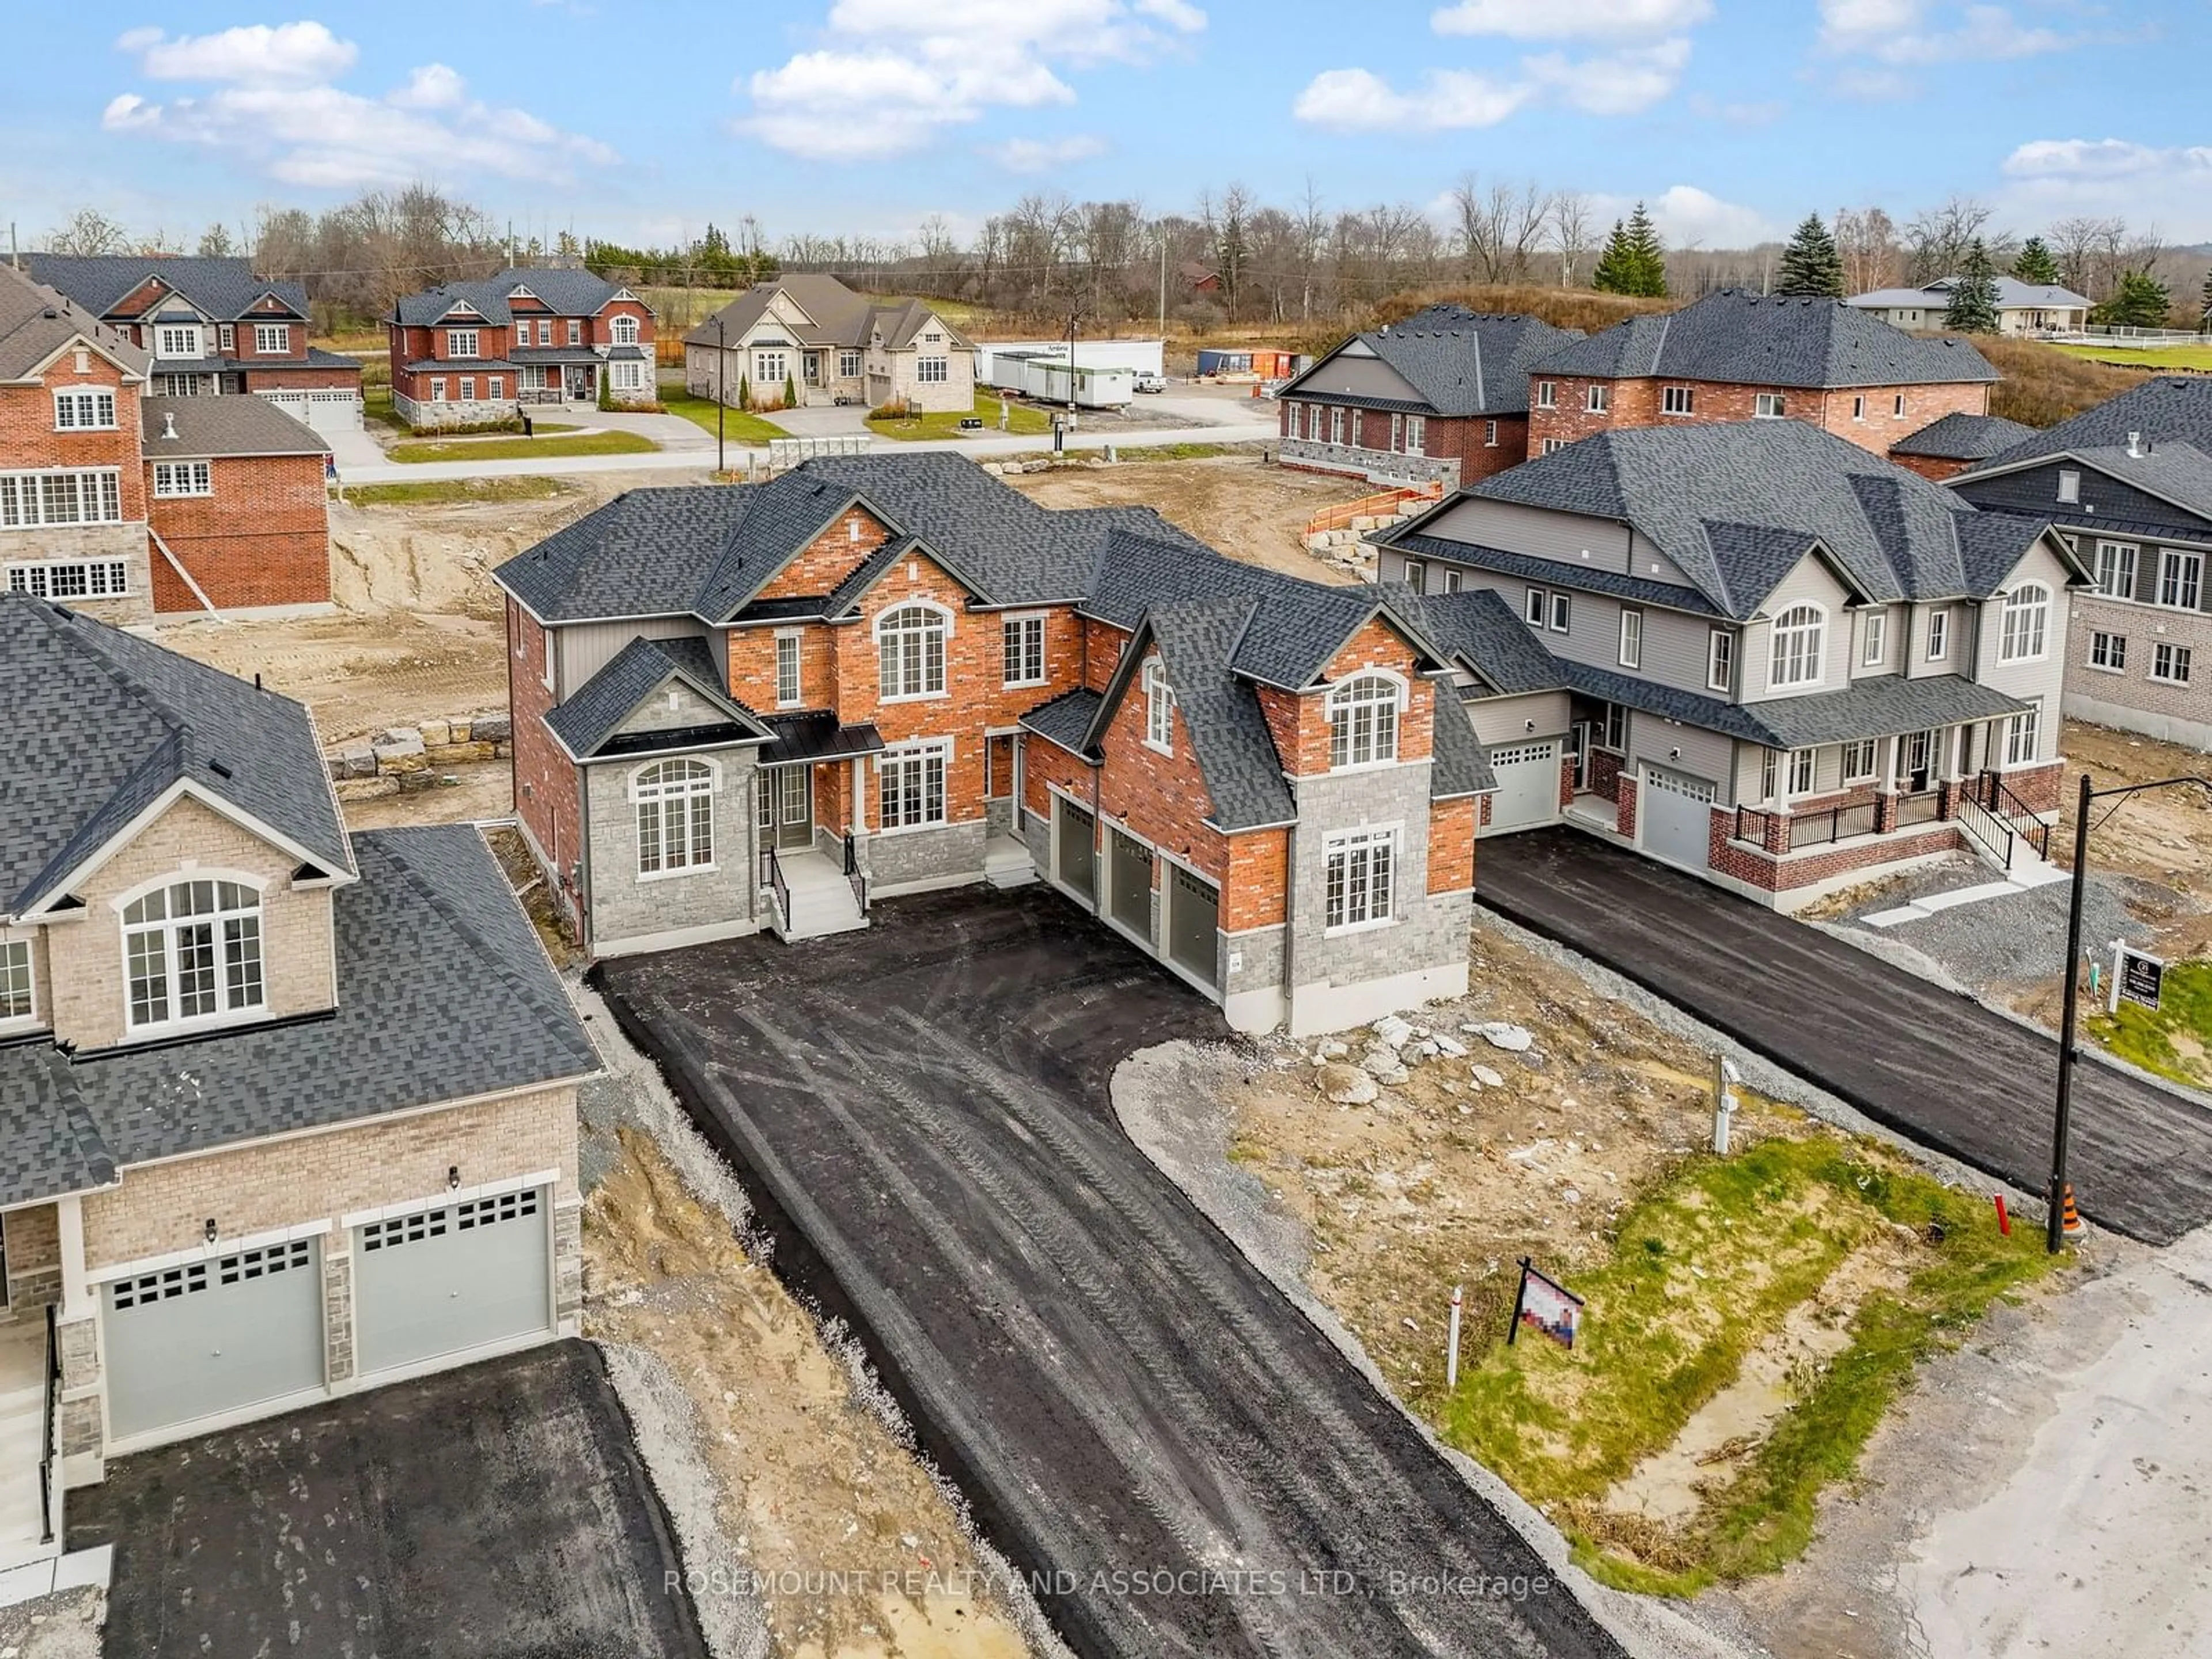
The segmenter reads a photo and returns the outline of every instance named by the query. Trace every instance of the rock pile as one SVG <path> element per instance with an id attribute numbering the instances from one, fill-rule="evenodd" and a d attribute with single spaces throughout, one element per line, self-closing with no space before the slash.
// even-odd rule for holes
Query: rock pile
<path id="1" fill-rule="evenodd" d="M 1300 1056 L 1314 1066 L 1316 1091 L 1332 1103 L 1346 1106 L 1371 1104 L 1380 1098 L 1382 1089 L 1403 1086 L 1418 1067 L 1468 1060 L 1471 1046 L 1459 1036 L 1420 1026 L 1393 1014 L 1380 1019 L 1351 1038 L 1323 1038 Z M 1529 1055 L 1528 1064 L 1538 1063 L 1532 1033 L 1516 1024 L 1468 1023 L 1459 1029 L 1503 1051 Z M 1468 1061 L 1463 1072 L 1456 1067 L 1437 1079 L 1447 1094 L 1474 1093 L 1505 1087 L 1505 1075 L 1490 1065 Z"/>

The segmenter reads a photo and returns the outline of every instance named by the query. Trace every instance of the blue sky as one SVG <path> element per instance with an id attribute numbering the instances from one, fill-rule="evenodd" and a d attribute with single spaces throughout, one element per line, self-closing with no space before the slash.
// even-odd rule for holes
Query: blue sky
<path id="1" fill-rule="evenodd" d="M 1606 210 L 1646 197 L 1672 239 L 1727 246 L 1786 228 L 1806 211 L 1875 201 L 1899 219 L 1955 190 L 1984 197 L 2022 233 L 2069 212 L 2118 213 L 2181 240 L 2212 240 L 2212 133 L 2201 90 L 2212 44 L 2212 9 L 2197 0 L 791 0 L 781 8 L 669 0 L 410 0 L 270 14 L 213 0 L 175 0 L 136 21 L 106 7 L 19 7 L 0 83 L 0 191 L 27 243 L 82 203 L 181 238 L 216 217 L 238 225 L 264 201 L 322 207 L 364 188 L 423 176 L 523 228 L 659 240 L 752 212 L 773 238 L 799 230 L 902 235 L 934 213 L 961 231 L 1030 189 L 1138 199 L 1150 210 L 1189 210 L 1201 190 L 1235 180 L 1285 204 L 1312 186 L 1332 209 L 1387 200 L 1432 204 L 1465 173 L 1583 189 Z"/>

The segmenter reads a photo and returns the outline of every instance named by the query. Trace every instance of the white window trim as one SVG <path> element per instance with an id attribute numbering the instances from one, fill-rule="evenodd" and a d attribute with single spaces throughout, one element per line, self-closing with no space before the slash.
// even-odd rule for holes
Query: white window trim
<path id="1" fill-rule="evenodd" d="M 797 708 L 804 705 L 803 629 L 776 629 L 775 639 L 775 698 L 778 708 Z M 793 647 L 794 694 L 787 700 L 783 695 L 782 653 L 787 641 Z"/>
<path id="2" fill-rule="evenodd" d="M 2140 593 L 2142 560 L 2140 543 L 2100 538 L 2094 542 L 2091 571 L 2097 597 L 2109 600 L 2134 603 Z M 2103 580 L 2106 555 L 2110 553 L 2116 573 L 2125 572 L 2125 592 L 2106 588 Z"/>
<path id="3" fill-rule="evenodd" d="M 1948 660 L 1951 609 L 1947 606 L 1936 608 L 1929 612 L 1926 660 L 1930 663 Z"/>
<path id="4" fill-rule="evenodd" d="M 1637 607 L 1624 606 L 1620 614 L 1619 665 L 1640 670 L 1644 612 Z"/>
<path id="5" fill-rule="evenodd" d="M 878 829 L 872 833 L 879 836 L 892 836 L 944 830 L 954 822 L 951 815 L 951 769 L 955 753 L 955 741 L 949 738 L 910 741 L 888 746 L 876 755 Z M 911 824 L 890 825 L 884 821 L 884 789 L 882 775 L 887 764 L 918 757 L 926 757 L 933 753 L 940 758 L 943 770 L 942 817 Z"/>
<path id="6" fill-rule="evenodd" d="M 2081 473 L 2078 470 L 2062 468 L 2057 473 L 2056 498 L 2059 504 L 2079 505 L 2081 498 Z"/>
<path id="7" fill-rule="evenodd" d="M 270 323 L 255 322 L 254 325 L 255 355 L 289 356 L 291 325 L 285 323 Z M 275 343 L 266 343 L 273 336 Z"/>
<path id="8" fill-rule="evenodd" d="M 634 345 L 641 343 L 641 331 L 638 319 L 622 313 L 609 320 L 609 340 L 611 344 Z"/>
<path id="9" fill-rule="evenodd" d="M 1330 728 L 1331 775 L 1344 775 L 1394 767 L 1400 764 L 1403 719 L 1410 702 L 1410 686 L 1404 676 L 1385 667 L 1364 668 L 1330 688 L 1324 699 L 1324 715 Z M 1393 694 L 1389 704 L 1390 755 L 1365 761 L 1348 761 L 1340 767 L 1334 763 L 1334 715 L 1339 702 L 1351 703 L 1350 690 L 1370 679 L 1388 683 Z M 1380 706 L 1379 699 L 1362 699 L 1362 702 Z"/>
<path id="10" fill-rule="evenodd" d="M 1845 785 L 1869 781 L 1878 777 L 1880 766 L 1880 742 L 1875 739 L 1865 739 L 1841 744 L 1839 761 L 1841 781 Z M 1855 771 L 1850 764 L 1853 748 L 1863 749 L 1868 757 L 1864 769 Z"/>
<path id="11" fill-rule="evenodd" d="M 2172 641 L 2159 641 L 2154 643 L 2149 667 L 2145 677 L 2153 683 L 2169 686 L 2185 687 L 2194 684 L 2193 647 Z M 2161 652 L 2166 654 L 2171 664 L 2178 654 L 2187 660 L 2188 674 L 2177 678 L 2171 672 L 2160 673 L 2158 665 Z"/>
<path id="12" fill-rule="evenodd" d="M 1531 628 L 1543 629 L 1549 613 L 1548 595 L 1547 589 L 1532 586 L 1527 592 L 1524 601 L 1524 620 Z"/>
<path id="13" fill-rule="evenodd" d="M 1770 689 L 1792 689 L 1820 685 L 1826 682 L 1826 639 L 1830 619 L 1826 608 L 1814 601 L 1800 601 L 1791 605 L 1776 617 L 1770 627 L 1768 683 Z M 1802 610 L 1812 612 L 1816 621 L 1809 627 L 1815 641 L 1811 655 L 1812 672 L 1808 678 L 1786 679 L 1781 678 L 1782 643 L 1784 634 L 1784 618 Z"/>
<path id="14" fill-rule="evenodd" d="M 1784 393 L 1762 392 L 1755 394 L 1753 419 L 1774 419 L 1787 418 L 1786 398 Z"/>
<path id="15" fill-rule="evenodd" d="M 214 494 L 211 462 L 207 459 L 155 462 L 154 495 L 156 499 L 183 499 L 211 497 Z M 176 488 L 177 477 L 180 473 L 185 477 L 188 487 Z M 166 474 L 168 480 L 166 488 L 163 481 Z"/>
<path id="16" fill-rule="evenodd" d="M 902 599 L 886 606 L 872 624 L 871 633 L 878 654 L 877 690 L 878 704 L 910 703 L 949 698 L 951 678 L 951 649 L 955 631 L 955 617 L 950 608 L 927 598 L 915 597 Z M 917 607 L 939 616 L 944 623 L 943 684 L 939 690 L 881 695 L 884 625 L 890 617 L 899 612 Z"/>
<path id="17" fill-rule="evenodd" d="M 1540 380 L 1537 384 L 1536 408 L 1548 410 L 1557 409 L 1557 382 L 1551 380 Z"/>
<path id="18" fill-rule="evenodd" d="M 2092 629 L 2089 635 L 2088 649 L 2085 655 L 2083 665 L 2091 672 L 2116 675 L 2125 674 L 2128 635 L 2104 629 Z M 2118 660 L 2100 662 L 2096 659 L 2100 641 L 2117 647 Z M 2153 663 L 2157 659 L 2154 649 Z M 2108 650 L 2106 655 L 2116 654 Z"/>
<path id="19" fill-rule="evenodd" d="M 1393 822 L 1332 833 L 1324 837 L 1322 866 L 1323 937 L 1335 937 L 1394 927 L 1400 922 L 1397 903 L 1403 860 L 1403 823 Z M 1340 853 L 1348 854 L 1356 848 L 1387 845 L 1390 850 L 1390 890 L 1386 914 L 1330 926 L 1326 923 L 1328 867 L 1332 859 Z"/>
<path id="20" fill-rule="evenodd" d="M 1675 418 L 1690 418 L 1694 416 L 1694 388 L 1687 386 L 1668 386 L 1662 388 L 1662 416 Z M 1679 401 L 1680 407 L 1673 406 Z"/>
<path id="21" fill-rule="evenodd" d="M 1593 382 L 1586 389 L 1586 413 L 1609 415 L 1609 402 L 1610 386 L 1605 383 Z"/>
<path id="22" fill-rule="evenodd" d="M 1866 667 L 1884 667 L 1887 662 L 1887 614 L 1881 611 L 1869 611 L 1864 617 L 1860 665 Z"/>
<path id="23" fill-rule="evenodd" d="M 662 809 L 662 867 L 649 872 L 641 867 L 642 837 L 635 849 L 634 877 L 639 884 L 718 872 L 724 829 L 715 806 L 722 789 L 721 770 L 718 762 L 702 757 L 689 756 L 647 762 L 631 769 L 624 790 L 632 811 L 632 830 L 636 830 L 636 809 L 647 803 L 642 781 L 646 774 L 669 764 L 696 764 L 706 768 L 705 787 L 695 787 L 688 779 L 683 787 L 672 793 L 666 786 L 656 785 L 652 800 Z M 702 795 L 708 800 L 708 836 L 712 855 L 708 860 L 670 866 L 665 860 L 666 838 L 665 818 L 667 805 L 673 801 L 685 804 L 687 849 L 690 844 L 689 802 Z"/>
<path id="24" fill-rule="evenodd" d="M 1732 695 L 1735 686 L 1736 636 L 1732 630 L 1717 627 L 1709 629 L 1706 689 Z M 1727 659 L 1724 666 L 1720 660 L 1724 652 Z"/>
<path id="25" fill-rule="evenodd" d="M 2043 661 L 2048 655 L 2052 619 L 2052 598 L 2051 589 L 2039 582 L 2029 582 L 2003 594 L 2000 609 L 1997 660 L 2002 665 Z M 2016 648 L 2011 623 L 2015 614 L 2022 617 L 2022 632 L 2027 632 L 2033 618 L 2033 649 Z M 2015 600 L 2021 602 L 2015 610 Z"/>
<path id="26" fill-rule="evenodd" d="M 1553 590 L 1548 596 L 1547 626 L 1549 632 L 1571 634 L 1573 606 L 1571 593 L 1560 590 Z"/>
<path id="27" fill-rule="evenodd" d="M 1162 659 L 1155 653 L 1146 658 L 1139 669 L 1140 689 L 1146 702 L 1143 742 L 1146 747 L 1164 755 L 1173 756 L 1173 730 L 1177 702 Z M 1164 730 L 1165 737 L 1154 735 Z"/>
<path id="28" fill-rule="evenodd" d="M 1047 651 L 1048 644 L 1048 613 L 1044 611 L 1026 611 L 1003 614 L 1001 618 L 1002 685 L 1006 690 L 1048 684 L 1049 681 L 1049 667 Z M 1008 629 L 1018 627 L 1025 629 L 1034 623 L 1039 635 L 1038 672 L 1035 677 L 1012 678 L 1006 676 L 1009 663 L 1003 659 Z"/>
<path id="29" fill-rule="evenodd" d="M 270 1018 L 270 986 L 273 977 L 267 902 L 270 881 L 260 876 L 238 869 L 196 866 L 172 870 L 139 883 L 111 898 L 110 905 L 118 919 L 117 945 L 121 969 L 120 985 L 125 1042 L 159 1040 L 204 1031 L 265 1022 Z M 219 922 L 250 913 L 256 918 L 261 967 L 262 999 L 259 1003 L 222 1007 L 216 1013 L 134 1023 L 131 1012 L 131 936 L 135 926 L 125 919 L 129 907 L 155 891 L 196 881 L 227 882 L 249 889 L 256 897 L 251 911 L 217 912 L 184 919 L 188 922 Z M 164 961 L 167 1001 L 173 1008 L 179 1004 L 174 936 L 178 919 L 171 916 L 158 923 L 137 924 L 136 932 L 160 928 L 165 938 Z M 216 939 L 216 981 L 223 998 L 228 995 L 228 978 L 219 935 Z"/>
<path id="30" fill-rule="evenodd" d="M 2041 747 L 2044 706 L 2042 698 L 2027 699 L 2031 706 L 2027 711 L 2012 716 L 2007 723 L 2005 734 L 2006 758 L 2002 769 L 2010 770 L 2039 765 L 2039 752 Z M 2021 757 L 2016 752 L 2021 733 L 2024 728 L 2033 732 L 2027 757 Z"/>
<path id="31" fill-rule="evenodd" d="M 38 1029 L 40 1023 L 40 1007 L 38 989 L 38 957 L 33 940 L 29 938 L 18 939 L 0 939 L 0 951 L 10 951 L 20 946 L 24 953 L 29 1003 L 27 1012 L 19 1015 L 0 1015 L 0 1031 L 13 1032 Z"/>
<path id="32" fill-rule="evenodd" d="M 2166 548 L 2160 550 L 2158 585 L 2151 603 L 2157 608 L 2179 611 L 2185 614 L 2197 614 L 2202 609 L 2206 562 L 2203 555 L 2192 550 Z M 2170 601 L 2166 598 L 2168 574 L 2178 568 L 2193 564 L 2195 568 L 2194 586 L 2196 604 L 2183 604 Z"/>
<path id="33" fill-rule="evenodd" d="M 55 431 L 71 433 L 118 430 L 118 395 L 112 389 L 103 386 L 60 388 L 53 392 Z M 90 420 L 75 419 L 64 425 L 61 412 L 64 404 L 73 406 L 89 404 L 94 417 Z M 106 420 L 97 418 L 104 402 Z"/>

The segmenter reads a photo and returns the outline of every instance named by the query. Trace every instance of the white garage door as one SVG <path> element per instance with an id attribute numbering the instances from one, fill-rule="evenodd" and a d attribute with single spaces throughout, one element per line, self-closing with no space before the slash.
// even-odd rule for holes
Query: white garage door
<path id="1" fill-rule="evenodd" d="M 1561 766 L 1559 741 L 1550 740 L 1491 749 L 1488 757 L 1498 787 L 1492 799 L 1490 823 L 1481 830 L 1483 834 L 1496 834 L 1553 823 L 1558 820 Z"/>
<path id="2" fill-rule="evenodd" d="M 1709 866 L 1711 811 L 1717 790 L 1711 782 L 1647 765 L 1644 769 L 1638 805 L 1640 845 L 1644 851 L 1667 861 L 1700 871 Z"/>
<path id="3" fill-rule="evenodd" d="M 552 1323 L 550 1193 L 543 1188 L 454 1202 L 358 1226 L 353 1238 L 357 1370 L 365 1376 L 550 1329 Z"/>
<path id="4" fill-rule="evenodd" d="M 307 394 L 306 417 L 308 426 L 317 430 L 357 430 L 362 428 L 362 398 L 350 389 L 325 389 L 311 391 Z"/>
<path id="5" fill-rule="evenodd" d="M 324 1387 L 323 1306 L 316 1242 L 301 1239 L 117 1279 L 103 1286 L 102 1310 L 110 1432 L 118 1442 Z"/>

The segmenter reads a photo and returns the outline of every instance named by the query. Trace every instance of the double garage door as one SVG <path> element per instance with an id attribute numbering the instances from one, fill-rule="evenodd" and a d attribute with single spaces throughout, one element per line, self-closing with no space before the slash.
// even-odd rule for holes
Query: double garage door
<path id="1" fill-rule="evenodd" d="M 350 389 L 323 388 L 257 394 L 316 431 L 360 430 L 363 426 L 362 404 L 361 396 Z"/>
<path id="2" fill-rule="evenodd" d="M 1670 863 L 1703 872 L 1710 864 L 1711 811 L 1717 793 L 1714 783 L 1648 764 L 1644 769 L 1637 802 L 1640 845 L 1644 852 Z"/>
<path id="3" fill-rule="evenodd" d="M 1561 769 L 1560 744 L 1557 739 L 1492 748 L 1488 758 L 1498 786 L 1492 801 L 1490 823 L 1482 828 L 1482 834 L 1496 834 L 1552 823 L 1559 819 Z"/>
<path id="4" fill-rule="evenodd" d="M 112 1280 L 103 1287 L 103 1341 L 111 1441 L 126 1443 L 215 1417 L 236 1418 L 320 1393 L 325 1382 L 322 1241 L 312 1238 L 282 1243 Z M 552 1326 L 550 1191 L 535 1189 L 441 1205 L 354 1229 L 352 1248 L 356 1371 L 362 1378 L 547 1330 Z"/>

